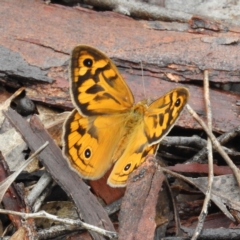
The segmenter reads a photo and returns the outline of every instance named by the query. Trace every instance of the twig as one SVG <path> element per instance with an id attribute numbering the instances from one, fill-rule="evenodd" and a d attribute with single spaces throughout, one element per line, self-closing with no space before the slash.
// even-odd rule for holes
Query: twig
<path id="1" fill-rule="evenodd" d="M 207 215 L 208 211 L 208 206 L 211 199 L 211 195 L 213 179 L 213 159 L 212 144 L 210 139 L 209 136 L 207 140 L 208 160 L 208 183 L 204 201 L 203 206 L 201 212 L 199 216 L 199 220 L 197 226 L 191 239 L 193 240 L 197 239 L 201 232 L 203 228 L 204 221 Z M 206 69 L 204 72 L 204 98 L 206 107 L 207 119 L 208 127 L 211 132 L 212 130 L 212 119 L 211 106 L 209 96 L 209 85 L 208 72 Z"/>
<path id="2" fill-rule="evenodd" d="M 201 149 L 206 146 L 206 140 L 196 135 L 194 135 L 189 137 L 177 136 L 167 136 L 161 141 L 161 145 L 163 145 L 167 147 L 170 146 L 180 145 L 183 146 L 190 146 L 195 147 L 199 149 Z"/>
<path id="3" fill-rule="evenodd" d="M 162 171 L 173 176 L 186 182 L 194 186 L 195 186 L 195 184 L 191 179 L 180 174 L 170 170 L 164 167 L 161 167 L 160 165 L 157 167 L 161 168 Z"/>
<path id="4" fill-rule="evenodd" d="M 144 78 L 143 68 L 143 64 L 141 60 L 140 62 L 141 64 L 142 78 L 142 84 L 144 96 L 144 99 L 146 99 L 146 90 Z"/>
<path id="5" fill-rule="evenodd" d="M 165 151 L 160 150 L 160 152 L 157 152 L 157 153 L 156 157 L 165 158 L 166 160 L 169 159 L 172 161 L 178 162 L 182 162 L 187 159 L 185 157 L 181 157 Z"/>
<path id="6" fill-rule="evenodd" d="M 38 240 L 43 240 L 56 239 L 60 236 L 62 236 L 70 232 L 72 233 L 72 232 L 81 230 L 78 226 L 66 225 L 54 225 L 56 226 L 52 226 L 49 228 L 39 229 L 37 232 Z"/>
<path id="7" fill-rule="evenodd" d="M 167 150 L 162 151 L 162 147 L 169 148 L 169 147 L 173 147 L 181 151 L 182 148 L 185 152 L 192 152 L 190 151 L 198 152 L 191 158 L 184 162 L 187 163 L 191 163 L 195 162 L 202 163 L 206 163 L 207 147 L 207 141 L 204 139 L 196 135 L 194 135 L 189 137 L 169 136 L 164 138 L 161 142 L 161 151 L 157 154 L 160 156 L 174 160 L 181 161 L 185 159 L 177 155 L 172 154 L 168 152 L 167 151 Z M 240 126 L 239 126 L 224 134 L 223 134 L 217 138 L 221 145 L 232 139 L 237 135 L 240 133 Z M 222 147 L 227 154 L 234 157 L 238 157 L 240 156 L 240 152 L 230 149 L 224 146 L 222 146 Z M 216 151 L 216 150 L 213 145 L 214 150 Z M 200 151 L 197 149 L 201 149 Z"/>
<path id="8" fill-rule="evenodd" d="M 217 139 L 221 145 L 226 144 L 227 142 L 235 137 L 240 134 L 240 126 L 238 126 L 230 131 L 223 134 L 217 138 Z M 197 162 L 201 163 L 203 162 L 199 160 L 204 158 L 207 154 L 207 148 L 205 147 L 200 151 L 189 161 L 187 162 Z M 223 146 L 224 149 L 226 153 L 232 156 L 239 156 L 239 153 L 230 149 L 227 148 Z"/>
<path id="9" fill-rule="evenodd" d="M 35 151 L 35 153 L 22 164 L 20 166 L 17 171 L 16 171 L 3 181 L 0 184 L 0 201 L 2 201 L 2 199 L 5 193 L 9 187 L 15 179 L 20 173 L 30 162 L 34 160 L 34 159 L 49 143 L 47 140 L 41 147 Z"/>
<path id="10" fill-rule="evenodd" d="M 52 182 L 52 184 L 47 186 L 41 194 L 34 203 L 34 205 L 32 207 L 32 212 L 36 212 L 39 211 L 40 207 L 42 206 L 43 202 L 48 195 L 49 195 L 53 188 L 53 187 L 57 185 L 56 182 Z"/>
<path id="11" fill-rule="evenodd" d="M 205 153 L 207 156 L 207 141 L 204 139 L 196 135 L 192 135 L 194 136 L 187 137 L 168 136 L 164 138 L 161 142 L 161 146 L 169 147 L 174 146 L 179 148 L 179 146 L 194 147 L 198 149 L 202 149 L 192 158 L 186 162 L 199 162 L 199 158 L 201 158 L 205 157 Z M 239 126 L 226 133 L 223 134 L 217 138 L 221 145 L 224 144 L 239 134 L 240 134 L 240 126 Z M 224 150 L 228 155 L 235 156 L 240 156 L 240 152 L 235 151 L 224 146 L 222 146 Z"/>
<path id="12" fill-rule="evenodd" d="M 45 172 L 41 177 L 37 183 L 31 191 L 27 197 L 28 203 L 32 206 L 38 198 L 44 189 L 51 183 L 52 179 L 51 175 L 47 172 Z"/>
<path id="13" fill-rule="evenodd" d="M 240 186 L 240 172 L 239 170 L 232 161 L 229 157 L 224 151 L 222 147 L 219 142 L 218 142 L 216 138 L 208 128 L 201 118 L 199 117 L 195 111 L 191 108 L 189 104 L 186 105 L 186 106 L 189 112 L 202 127 L 205 131 L 211 140 L 215 148 L 224 159 L 233 172 L 239 186 Z"/>
<path id="14" fill-rule="evenodd" d="M 121 203 L 122 203 L 122 198 L 119 199 L 108 205 L 104 207 L 104 208 L 108 214 L 109 215 L 110 215 L 116 212 L 117 211 L 119 211 Z"/>
<path id="15" fill-rule="evenodd" d="M 57 226 L 53 226 L 47 229 L 42 229 L 37 232 L 37 237 L 38 235 L 39 240 L 44 239 L 42 240 L 48 239 L 62 235 L 69 232 L 78 231 L 82 229 L 78 226 L 76 226 L 70 225 L 72 226 L 66 225 L 55 225 Z M 122 198 L 119 199 L 110 204 L 105 206 L 104 208 L 108 214 L 109 216 L 117 211 L 119 211 L 122 199 Z M 48 190 L 47 192 L 44 192 L 40 197 L 35 203 L 33 207 L 33 211 L 35 212 L 39 209 L 38 206 L 41 205 L 41 200 L 38 200 L 40 199 L 46 197 L 42 195 L 46 195 L 48 194 Z M 52 187 L 53 186 L 48 186 L 49 191 Z M 38 202 L 38 201 L 40 201 L 39 205 Z M 52 183 L 55 184 L 57 183 Z"/>
<path id="16" fill-rule="evenodd" d="M 204 229 L 200 235 L 201 239 L 216 240 L 216 239 L 220 240 L 233 239 L 239 239 L 240 231 L 240 229 L 238 228 L 232 228 L 234 229 L 228 228 L 221 227 L 217 228 L 214 228 Z M 188 236 L 179 240 L 184 240 L 188 239 L 188 237 L 192 235 L 193 231 L 193 229 L 192 228 L 182 227 L 183 230 L 187 235 Z M 171 238 L 163 238 L 166 240 L 171 240 Z"/>
<path id="17" fill-rule="evenodd" d="M 177 206 L 176 198 L 173 194 L 168 180 L 166 177 L 165 182 L 169 190 L 169 193 L 172 200 L 173 211 L 174 213 L 174 218 L 176 226 L 176 231 L 175 235 L 178 236 L 182 236 L 181 225 L 179 216 L 179 212 Z"/>
<path id="18" fill-rule="evenodd" d="M 66 225 L 55 225 L 57 226 L 53 226 L 47 229 L 42 229 L 38 231 L 37 235 L 39 239 L 47 239 L 59 236 L 69 232 L 70 231 L 76 231 L 82 230 L 78 227 L 80 226 L 76 226 L 70 225 L 72 226 Z M 119 211 L 122 198 L 121 198 L 104 207 L 104 208 L 107 212 L 109 216 L 117 211 Z M 36 205 L 37 201 L 36 202 L 34 205 Z"/>
<path id="19" fill-rule="evenodd" d="M 44 211 L 40 211 L 36 213 L 27 213 L 19 212 L 8 210 L 0 209 L 0 213 L 5 214 L 10 214 L 20 216 L 24 219 L 35 218 L 44 218 L 70 225 L 77 226 L 84 228 L 84 229 L 96 232 L 111 239 L 117 238 L 117 233 L 115 232 L 108 231 L 100 228 L 81 221 L 79 220 L 74 220 L 65 218 L 61 218 L 57 216 L 50 214 Z"/>
<path id="20" fill-rule="evenodd" d="M 238 135 L 240 135 L 240 126 L 239 126 L 235 128 L 230 131 L 225 133 L 218 137 L 218 139 L 221 144 L 225 144 L 232 139 Z"/>

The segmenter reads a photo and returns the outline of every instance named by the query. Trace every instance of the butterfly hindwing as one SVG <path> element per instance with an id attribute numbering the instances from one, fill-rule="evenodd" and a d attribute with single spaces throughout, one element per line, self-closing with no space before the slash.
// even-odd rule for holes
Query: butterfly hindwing
<path id="1" fill-rule="evenodd" d="M 64 125 L 63 142 L 63 152 L 67 159 L 71 168 L 75 171 L 82 177 L 88 179 L 97 179 L 103 176 L 103 174 L 113 165 L 112 157 L 117 146 L 121 139 L 123 134 L 121 131 L 121 125 L 124 124 L 121 119 L 121 116 L 111 116 L 85 117 L 80 115 L 77 110 L 73 110 Z M 109 132 L 115 136 L 113 139 L 110 135 L 109 137 Z"/>
<path id="2" fill-rule="evenodd" d="M 128 177 L 141 163 L 145 161 L 146 156 L 151 154 L 155 154 L 158 148 L 158 144 L 153 144 L 155 145 L 145 147 L 145 149 L 141 152 L 135 151 L 137 150 L 130 152 L 131 151 L 126 151 L 127 154 L 122 156 L 121 157 L 115 164 L 112 170 L 107 182 L 109 186 L 116 187 L 125 187 L 128 179 Z"/>

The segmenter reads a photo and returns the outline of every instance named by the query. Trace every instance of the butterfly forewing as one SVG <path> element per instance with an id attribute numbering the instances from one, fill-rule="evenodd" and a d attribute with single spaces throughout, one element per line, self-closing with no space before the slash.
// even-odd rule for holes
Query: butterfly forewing
<path id="1" fill-rule="evenodd" d="M 80 45 L 80 46 L 75 47 L 72 53 L 70 64 L 70 73 L 72 98 L 76 106 L 81 113 L 86 116 L 92 116 L 102 114 L 107 114 L 125 112 L 129 110 L 134 105 L 134 99 L 131 92 L 115 66 L 109 58 L 101 52 L 89 46 Z"/>
<path id="2" fill-rule="evenodd" d="M 183 109 L 187 102 L 189 95 L 188 90 L 184 88 L 176 88 L 171 91 L 155 101 L 150 105 L 148 109 L 144 118 L 145 127 L 145 131 L 148 141 L 149 145 L 159 143 L 164 136 L 170 131 Z"/>

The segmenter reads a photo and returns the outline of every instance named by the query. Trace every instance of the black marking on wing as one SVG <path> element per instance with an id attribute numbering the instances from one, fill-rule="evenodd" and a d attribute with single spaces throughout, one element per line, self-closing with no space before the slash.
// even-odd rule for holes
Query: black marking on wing
<path id="1" fill-rule="evenodd" d="M 161 127 L 162 126 L 164 121 L 164 114 L 160 114 L 158 115 L 159 119 L 159 123 Z M 157 126 L 157 124 L 154 124 L 155 129 Z M 157 119 L 157 116 L 156 117 Z"/>
<path id="2" fill-rule="evenodd" d="M 85 83 L 83 82 L 90 80 L 88 79 L 92 79 L 95 83 L 98 83 L 100 81 L 99 78 L 99 74 L 93 74 L 91 73 L 91 69 L 88 69 L 84 75 L 83 76 L 79 76 L 78 79 L 78 85 L 81 84 Z"/>
<path id="3" fill-rule="evenodd" d="M 86 93 L 91 94 L 95 94 L 106 90 L 101 86 L 97 84 L 96 84 L 92 86 L 86 91 Z"/>
<path id="4" fill-rule="evenodd" d="M 79 127 L 77 130 L 78 133 L 82 136 L 86 133 L 86 129 L 82 128 L 80 124 Z"/>
<path id="5" fill-rule="evenodd" d="M 78 148 L 76 149 L 80 149 L 82 147 L 82 143 L 80 143 L 79 141 L 75 143 L 74 146 Z"/>
<path id="6" fill-rule="evenodd" d="M 121 104 L 115 97 L 110 94 L 106 92 L 101 95 L 97 95 L 94 99 L 95 101 L 99 101 L 108 99 L 112 99 L 113 100 L 120 105 Z"/>
<path id="7" fill-rule="evenodd" d="M 89 110 L 88 109 L 89 103 L 81 103 L 81 111 L 83 114 L 87 112 L 87 115 L 90 116 L 97 115 Z"/>
<path id="8" fill-rule="evenodd" d="M 107 84 L 111 87 L 114 88 L 115 84 L 115 82 L 118 78 L 118 75 L 116 74 L 110 77 L 109 76 L 105 76 L 104 72 L 105 73 L 103 70 L 102 74 L 103 73 L 102 75 Z M 110 70 L 112 69 L 110 62 L 104 67 L 104 70 Z"/>
<path id="9" fill-rule="evenodd" d="M 146 148 L 146 144 L 142 144 L 142 146 L 141 144 L 135 152 L 136 153 L 142 153 L 145 148 Z"/>
<path id="10" fill-rule="evenodd" d="M 145 149 L 142 153 L 142 159 L 144 160 L 146 156 L 147 156 L 154 146 L 153 144 L 152 146 Z M 157 148 L 157 146 L 154 151 L 155 154 Z"/>
<path id="11" fill-rule="evenodd" d="M 164 136 L 169 130 L 171 128 L 178 117 L 179 115 L 179 111 L 183 108 L 183 104 L 180 108 L 177 109 L 177 114 L 174 118 L 174 116 L 172 116 L 173 111 L 172 111 L 175 106 L 175 100 L 174 102 L 172 98 L 173 96 L 173 92 L 169 97 L 171 101 L 170 102 L 170 103 L 164 105 L 164 106 L 168 105 L 170 106 L 166 109 L 164 114 L 162 114 L 162 113 L 155 116 L 158 118 L 158 122 L 162 128 L 162 130 L 161 134 L 154 133 L 154 134 L 149 136 L 149 135 L 146 134 L 146 136 L 148 140 L 149 143 L 156 142 Z M 168 119 L 166 124 L 164 128 L 163 127 L 164 118 L 166 118 L 167 116 L 168 115 Z M 170 122 L 173 120 L 174 120 L 172 123 Z M 158 107 L 161 108 L 162 106 Z"/>
<path id="12" fill-rule="evenodd" d="M 91 137 L 96 139 L 98 141 L 99 140 L 98 137 L 98 130 L 97 129 L 93 124 L 88 131 L 88 132 L 91 136 Z"/>

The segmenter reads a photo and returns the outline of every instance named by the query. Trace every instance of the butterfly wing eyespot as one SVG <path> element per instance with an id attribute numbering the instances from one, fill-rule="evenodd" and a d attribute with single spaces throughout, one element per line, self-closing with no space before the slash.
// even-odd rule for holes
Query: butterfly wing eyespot
<path id="1" fill-rule="evenodd" d="M 124 170 L 125 172 L 129 170 L 131 166 L 131 163 L 128 163 L 124 168 Z"/>
<path id="2" fill-rule="evenodd" d="M 175 107 L 179 107 L 181 104 L 181 100 L 182 99 L 178 98 L 175 103 Z"/>
<path id="3" fill-rule="evenodd" d="M 91 148 L 89 147 L 85 149 L 84 152 L 84 156 L 86 160 L 89 160 L 91 158 L 92 154 Z"/>
<path id="4" fill-rule="evenodd" d="M 84 66 L 89 68 L 92 67 L 93 63 L 92 59 L 88 58 L 86 58 L 83 62 L 83 64 Z"/>

